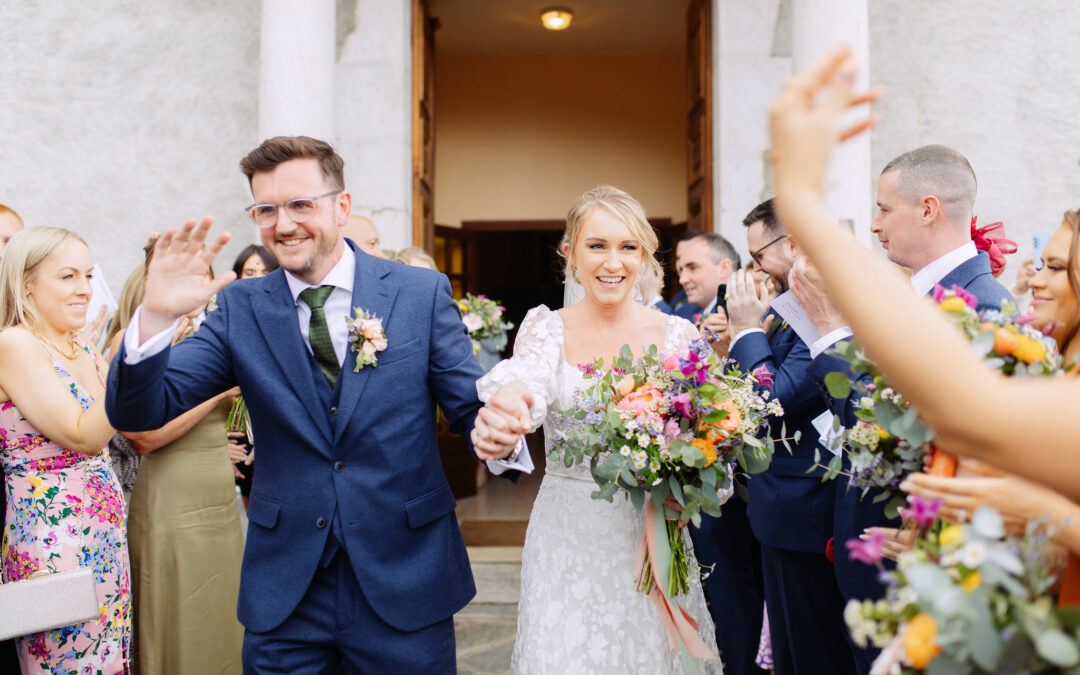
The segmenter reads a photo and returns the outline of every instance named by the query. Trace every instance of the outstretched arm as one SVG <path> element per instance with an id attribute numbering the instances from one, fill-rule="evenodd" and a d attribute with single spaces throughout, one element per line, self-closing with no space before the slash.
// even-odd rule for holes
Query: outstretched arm
<path id="1" fill-rule="evenodd" d="M 822 199 L 824 176 L 833 145 L 870 127 L 873 118 L 842 131 L 840 117 L 850 107 L 873 100 L 877 95 L 852 92 L 856 65 L 848 49 L 840 49 L 790 80 L 770 108 L 770 129 L 778 215 L 785 228 L 799 239 L 800 245 L 818 269 L 841 313 L 850 320 L 854 333 L 868 353 L 936 431 L 940 448 L 979 458 L 1008 471 L 1033 479 L 1075 498 L 1080 496 L 1080 453 L 1074 452 L 1080 433 L 1080 415 L 1075 414 L 1080 398 L 1080 384 L 1068 381 L 1007 380 L 987 370 L 970 349 L 968 341 L 929 303 L 911 293 L 905 281 L 854 239 L 827 210 Z"/>

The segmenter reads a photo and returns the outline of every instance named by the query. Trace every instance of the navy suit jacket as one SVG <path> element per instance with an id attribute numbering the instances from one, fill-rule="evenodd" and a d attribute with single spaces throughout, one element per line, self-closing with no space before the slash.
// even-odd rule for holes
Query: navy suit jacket
<path id="1" fill-rule="evenodd" d="M 686 292 L 681 290 L 670 300 L 670 305 L 673 309 L 670 313 L 695 323 L 694 316 L 702 313 L 702 309 L 690 303 L 687 299 Z"/>
<path id="2" fill-rule="evenodd" d="M 849 489 L 846 479 L 838 478 L 835 517 L 836 573 L 844 599 L 877 599 L 883 596 L 884 588 L 877 578 L 877 571 L 874 567 L 849 560 L 844 544 L 849 539 L 857 537 L 869 526 L 898 527 L 901 521 L 885 517 L 884 502 L 873 503 L 878 491 L 872 491 L 863 498 L 861 490 Z M 946 275 L 940 282 L 947 290 L 958 285 L 976 296 L 978 309 L 991 308 L 999 309 L 1003 301 L 1014 301 L 1008 291 L 992 277 L 988 254 L 980 252 L 977 256 L 966 261 Z M 850 372 L 848 362 L 824 352 L 813 360 L 809 370 L 832 413 L 841 417 L 844 425 L 850 427 L 856 423 L 855 404 L 862 395 L 853 390 L 846 399 L 834 399 L 828 392 L 824 384 L 824 377 L 833 371 Z M 857 381 L 871 382 L 870 375 L 855 372 L 851 377 Z M 845 455 L 844 468 L 849 466 Z"/>
<path id="3" fill-rule="evenodd" d="M 791 453 L 778 441 L 769 470 L 748 477 L 749 504 L 748 515 L 754 535 L 763 543 L 778 548 L 798 551 L 824 553 L 832 533 L 835 487 L 832 481 L 821 482 L 822 470 L 807 473 L 815 464 L 814 456 L 819 437 L 811 421 L 827 409 L 808 373 L 810 358 L 808 347 L 790 327 L 784 327 L 768 339 L 764 333 L 756 332 L 743 336 L 732 346 L 729 356 L 746 372 L 764 364 L 773 375 L 772 395 L 779 400 L 784 409 L 784 417 L 771 423 L 767 433 L 774 439 L 780 439 L 782 425 L 788 438 L 801 431 L 799 443 L 790 441 Z"/>
<path id="4" fill-rule="evenodd" d="M 133 431 L 155 429 L 212 396 L 239 384 L 249 410 L 260 467 L 251 492 L 238 610 L 239 619 L 250 631 L 265 632 L 281 624 L 299 603 L 311 581 L 332 531 L 338 532 L 365 598 L 382 619 L 399 630 L 412 631 L 448 618 L 476 594 L 468 559 L 454 511 L 456 503 L 442 470 L 436 440 L 436 403 L 447 417 L 452 430 L 468 438 L 480 403 L 474 382 L 482 375 L 445 275 L 372 257 L 355 250 L 356 266 L 352 304 L 382 318 L 388 345 L 376 363 L 353 373 L 356 355 L 348 351 L 330 407 L 316 389 L 321 381 L 312 376 L 311 356 L 301 337 L 295 305 L 281 269 L 260 279 L 231 284 L 218 295 L 218 306 L 191 338 L 134 366 L 124 364 L 124 349 L 111 364 L 105 408 L 114 427 Z"/>

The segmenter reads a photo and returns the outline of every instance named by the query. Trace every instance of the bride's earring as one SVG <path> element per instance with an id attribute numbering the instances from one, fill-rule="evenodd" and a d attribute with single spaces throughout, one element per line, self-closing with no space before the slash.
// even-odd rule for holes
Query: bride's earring
<path id="1" fill-rule="evenodd" d="M 575 266 L 573 269 L 572 267 L 574 281 L 580 284 L 580 278 L 579 278 L 577 270 Z"/>

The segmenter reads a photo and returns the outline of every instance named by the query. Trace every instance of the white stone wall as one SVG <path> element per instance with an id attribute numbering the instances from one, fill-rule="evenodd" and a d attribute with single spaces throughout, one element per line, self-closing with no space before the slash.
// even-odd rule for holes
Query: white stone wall
<path id="1" fill-rule="evenodd" d="M 1045 0 L 1039 3 L 989 2 L 982 0 L 870 0 L 871 80 L 886 87 L 885 98 L 875 108 L 883 116 L 872 137 L 872 174 L 876 177 L 891 158 L 921 145 L 940 142 L 963 152 L 972 163 L 980 185 L 974 212 L 984 224 L 1003 219 L 1009 234 L 1022 248 L 1001 278 L 1010 286 L 1023 256 L 1030 254 L 1031 235 L 1040 232 L 1051 232 L 1059 226 L 1064 210 L 1080 208 L 1080 64 L 1080 6 L 1072 0 Z"/>
<path id="2" fill-rule="evenodd" d="M 383 247 L 396 250 L 412 245 L 411 50 L 411 6 L 407 0 L 357 0 L 338 4 L 338 12 L 353 10 L 352 16 L 337 16 L 338 26 L 354 26 L 340 47 L 336 69 L 336 148 L 345 161 L 346 184 L 353 197 L 353 212 L 370 218 L 380 232 Z"/>
<path id="3" fill-rule="evenodd" d="M 13 206 L 29 224 L 66 226 L 86 237 L 115 294 L 142 256 L 142 245 L 148 233 L 182 223 L 184 219 L 213 213 L 220 228 L 233 233 L 233 240 L 216 265 L 219 270 L 231 267 L 236 251 L 255 239 L 242 208 L 251 202 L 246 184 L 237 161 L 258 142 L 259 0 L 233 0 L 229 2 L 150 0 L 0 2 L 0 46 L 0 202 Z"/>

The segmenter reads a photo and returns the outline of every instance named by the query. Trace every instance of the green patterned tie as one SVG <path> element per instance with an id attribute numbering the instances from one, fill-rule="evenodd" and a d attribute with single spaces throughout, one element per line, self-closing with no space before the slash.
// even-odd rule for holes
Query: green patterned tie
<path id="1" fill-rule="evenodd" d="M 324 309 L 324 303 L 333 290 L 334 286 L 324 285 L 324 286 L 308 288 L 300 293 L 300 298 L 311 308 L 311 315 L 309 325 L 309 340 L 315 357 L 331 388 L 335 386 L 340 370 L 340 366 L 327 325 Z"/>

